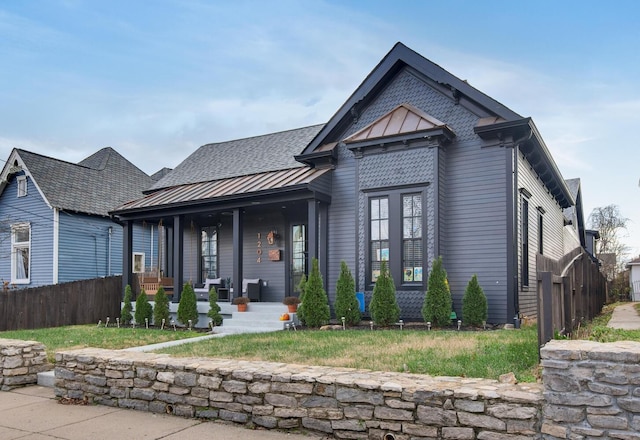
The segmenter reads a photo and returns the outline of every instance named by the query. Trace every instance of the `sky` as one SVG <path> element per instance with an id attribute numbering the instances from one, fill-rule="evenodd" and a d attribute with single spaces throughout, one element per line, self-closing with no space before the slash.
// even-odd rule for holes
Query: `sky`
<path id="1" fill-rule="evenodd" d="M 104 147 L 112 147 L 149 175 L 164 167 L 173 168 L 201 145 L 327 122 L 398 40 L 524 117 L 532 117 L 564 178 L 581 178 L 585 220 L 595 208 L 615 204 L 627 221 L 627 229 L 620 237 L 631 257 L 640 255 L 640 156 L 635 129 L 640 126 L 640 1 L 544 0 L 521 2 L 510 0 L 335 1 L 75 0 L 0 0 L 0 168 L 15 147 L 76 163 Z"/>

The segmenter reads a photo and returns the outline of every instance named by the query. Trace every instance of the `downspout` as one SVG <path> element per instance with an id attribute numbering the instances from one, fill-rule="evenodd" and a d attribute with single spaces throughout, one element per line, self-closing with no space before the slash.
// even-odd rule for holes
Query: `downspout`
<path id="1" fill-rule="evenodd" d="M 108 255 L 107 272 L 107 276 L 111 276 L 111 253 L 112 237 L 113 227 L 109 225 L 108 230 Z"/>
<path id="2" fill-rule="evenodd" d="M 513 257 L 513 266 L 514 270 L 513 277 L 513 313 L 514 325 L 520 317 L 519 304 L 519 286 L 518 279 L 520 254 L 518 245 L 519 241 L 518 236 L 519 224 L 518 220 L 519 204 L 518 170 L 519 152 L 521 144 L 531 139 L 534 131 L 529 128 L 527 134 L 513 141 L 513 213 L 512 217 Z"/>

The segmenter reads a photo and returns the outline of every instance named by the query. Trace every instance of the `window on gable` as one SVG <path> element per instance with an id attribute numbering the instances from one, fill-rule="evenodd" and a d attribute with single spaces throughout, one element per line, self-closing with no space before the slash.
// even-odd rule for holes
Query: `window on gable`
<path id="1" fill-rule="evenodd" d="M 26 223 L 21 224 L 12 225 L 11 229 L 12 233 L 12 241 L 11 264 L 12 283 L 17 284 L 28 284 L 30 281 L 30 255 L 31 231 L 30 224 Z"/>
<path id="2" fill-rule="evenodd" d="M 218 271 L 218 238 L 217 227 L 214 226 L 210 227 L 204 227 L 201 231 L 201 271 L 202 281 L 209 278 L 219 278 Z"/>
<path id="3" fill-rule="evenodd" d="M 133 252 L 133 263 L 132 272 L 135 273 L 143 273 L 145 270 L 145 253 L 135 252 Z"/>
<path id="4" fill-rule="evenodd" d="M 521 283 L 522 287 L 529 287 L 529 203 L 526 197 L 522 197 L 521 202 Z"/>
<path id="5" fill-rule="evenodd" d="M 422 287 L 424 258 L 424 238 L 423 193 L 419 192 L 396 189 L 380 194 L 371 195 L 368 200 L 368 240 L 367 283 L 374 283 L 379 275 L 382 261 L 386 261 L 390 273 L 397 287 L 411 290 Z"/>
<path id="6" fill-rule="evenodd" d="M 26 176 L 18 176 L 17 179 L 17 197 L 25 197 L 27 194 L 27 180 Z"/>

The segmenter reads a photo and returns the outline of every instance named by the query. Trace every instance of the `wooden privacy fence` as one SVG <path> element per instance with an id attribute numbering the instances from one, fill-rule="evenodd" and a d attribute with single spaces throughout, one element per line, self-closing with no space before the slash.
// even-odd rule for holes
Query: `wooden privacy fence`
<path id="1" fill-rule="evenodd" d="M 122 282 L 122 276 L 99 278 L 25 289 L 12 289 L 0 293 L 0 331 L 23 329 L 46 328 L 70 325 L 96 323 L 109 317 L 114 320 L 120 313 Z"/>
<path id="2" fill-rule="evenodd" d="M 540 347 L 553 338 L 556 332 L 564 335 L 572 333 L 582 321 L 592 319 L 599 314 L 607 299 L 607 286 L 606 279 L 600 271 L 598 263 L 587 253 L 582 248 L 578 248 L 571 253 L 556 261 L 539 254 L 537 260 L 538 341 Z"/>

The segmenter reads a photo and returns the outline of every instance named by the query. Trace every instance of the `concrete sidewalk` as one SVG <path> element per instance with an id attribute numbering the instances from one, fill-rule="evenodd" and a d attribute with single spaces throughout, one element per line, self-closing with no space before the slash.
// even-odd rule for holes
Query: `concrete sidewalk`
<path id="1" fill-rule="evenodd" d="M 318 440 L 326 437 L 287 433 L 278 431 L 254 430 L 226 423 L 183 418 L 176 416 L 157 414 L 133 410 L 94 405 L 67 405 L 59 403 L 54 397 L 53 389 L 39 386 L 30 386 L 0 393 L 0 440 L 75 440 L 152 439 L 175 440 L 207 438 L 234 438 L 246 440 Z"/>
<path id="2" fill-rule="evenodd" d="M 607 326 L 612 328 L 628 330 L 640 330 L 640 316 L 635 308 L 636 302 L 631 302 L 629 303 L 625 303 L 616 307 L 615 308 Z"/>

